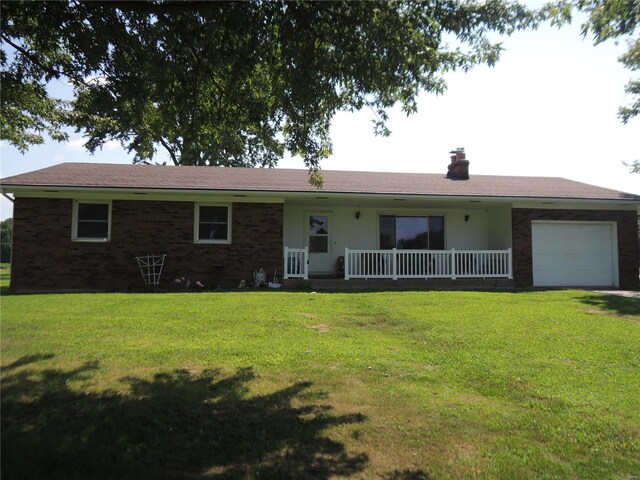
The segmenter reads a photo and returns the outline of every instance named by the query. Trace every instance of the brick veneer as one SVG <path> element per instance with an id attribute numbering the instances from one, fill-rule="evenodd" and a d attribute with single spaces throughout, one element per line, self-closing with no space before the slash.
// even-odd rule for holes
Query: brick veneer
<path id="1" fill-rule="evenodd" d="M 514 277 L 517 287 L 533 287 L 532 254 L 532 221 L 539 220 L 572 221 L 617 221 L 618 261 L 620 287 L 624 289 L 637 289 L 639 285 L 638 271 L 639 267 L 639 254 L 637 212 L 633 211 L 566 210 L 542 209 L 513 209 L 512 212 Z"/>
<path id="2" fill-rule="evenodd" d="M 209 286 L 235 287 L 242 278 L 249 282 L 255 269 L 263 267 L 271 277 L 275 269 L 282 276 L 283 204 L 237 203 L 232 204 L 232 242 L 228 245 L 194 243 L 194 203 L 161 201 L 112 201 L 111 241 L 106 243 L 71 242 L 72 216 L 72 199 L 19 198 L 14 203 L 14 231 L 11 288 L 16 291 L 61 290 L 127 290 L 143 287 L 143 282 L 134 257 L 151 253 L 166 253 L 167 257 L 161 280 L 164 287 L 169 286 L 174 278 L 186 273 L 192 281 L 199 280 Z"/>

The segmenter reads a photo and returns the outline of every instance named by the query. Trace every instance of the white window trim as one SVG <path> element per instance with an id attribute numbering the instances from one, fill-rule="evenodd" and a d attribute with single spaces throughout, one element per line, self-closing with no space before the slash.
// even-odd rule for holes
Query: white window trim
<path id="1" fill-rule="evenodd" d="M 194 214 L 194 243 L 199 244 L 231 244 L 232 238 L 232 205 L 227 203 L 195 203 Z M 200 207 L 226 207 L 228 212 L 227 217 L 227 239 L 223 240 L 213 239 L 199 239 L 199 217 Z"/>
<path id="2" fill-rule="evenodd" d="M 72 241 L 76 242 L 105 243 L 110 241 L 111 237 L 112 211 L 112 201 L 89 200 L 73 200 L 72 217 Z M 79 204 L 104 204 L 108 205 L 108 229 L 106 238 L 96 238 L 78 237 L 78 208 Z"/>
<path id="3" fill-rule="evenodd" d="M 380 210 L 376 212 L 377 217 L 376 234 L 376 248 L 380 250 L 380 216 L 400 216 L 429 217 L 443 217 L 444 223 L 444 250 L 448 250 L 448 236 L 447 229 L 448 221 L 447 216 L 448 214 L 441 211 L 420 211 L 394 210 Z"/>

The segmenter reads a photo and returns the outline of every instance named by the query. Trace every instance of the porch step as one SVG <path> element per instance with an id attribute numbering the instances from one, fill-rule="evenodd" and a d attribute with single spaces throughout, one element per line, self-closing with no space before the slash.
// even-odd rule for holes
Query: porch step
<path id="1" fill-rule="evenodd" d="M 400 279 L 396 280 L 380 279 L 373 280 L 355 279 L 348 280 L 332 278 L 316 278 L 308 280 L 296 279 L 289 279 L 283 280 L 283 287 L 294 289 L 310 289 L 316 291 L 327 291 L 402 290 L 475 289 L 515 289 L 514 279 L 498 278 L 484 279 L 478 278 L 468 279 L 470 278 L 452 280 L 448 279 Z"/>

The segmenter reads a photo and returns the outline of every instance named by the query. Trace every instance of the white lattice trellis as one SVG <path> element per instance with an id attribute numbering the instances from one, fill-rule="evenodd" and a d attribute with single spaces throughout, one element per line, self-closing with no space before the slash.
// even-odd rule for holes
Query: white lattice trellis
<path id="1" fill-rule="evenodd" d="M 162 255 L 153 255 L 139 256 L 135 257 L 146 285 L 156 288 L 159 283 L 162 270 L 166 258 L 166 254 Z"/>

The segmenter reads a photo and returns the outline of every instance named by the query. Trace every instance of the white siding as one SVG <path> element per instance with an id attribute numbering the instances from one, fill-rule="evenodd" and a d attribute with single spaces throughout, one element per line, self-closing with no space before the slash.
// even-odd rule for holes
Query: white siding
<path id="1" fill-rule="evenodd" d="M 443 215 L 445 219 L 445 248 L 485 250 L 489 248 L 489 222 L 487 210 L 459 209 L 414 209 L 338 206 L 329 207 L 321 206 L 317 208 L 300 205 L 284 205 L 284 246 L 292 248 L 301 248 L 305 246 L 306 236 L 305 212 L 332 212 L 332 251 L 335 265 L 338 256 L 344 255 L 345 246 L 352 249 L 379 249 L 379 228 L 378 219 L 381 214 L 410 215 Z M 510 220 L 508 227 L 502 226 L 502 235 L 505 236 L 504 229 L 509 228 L 508 238 L 510 239 Z M 355 214 L 359 210 L 361 214 L 357 220 Z M 469 215 L 469 219 L 465 222 L 465 215 Z M 509 241 L 509 245 L 499 248 L 507 248 L 511 246 Z"/>
<path id="2" fill-rule="evenodd" d="M 452 210 L 448 211 L 445 219 L 446 241 L 446 248 L 477 250 L 484 250 L 488 249 L 488 223 L 487 212 L 484 210 Z M 465 221 L 465 215 L 468 215 L 468 221 Z"/>
<path id="3" fill-rule="evenodd" d="M 504 207 L 494 207 L 489 209 L 488 214 L 488 244 L 490 249 L 507 249 L 512 247 L 512 227 L 511 206 L 506 206 Z"/>

